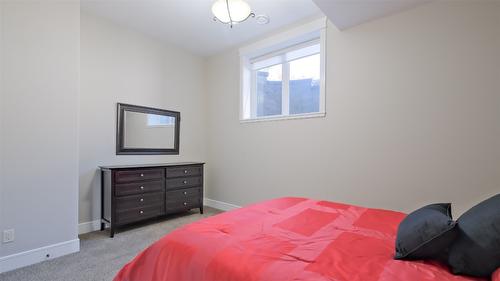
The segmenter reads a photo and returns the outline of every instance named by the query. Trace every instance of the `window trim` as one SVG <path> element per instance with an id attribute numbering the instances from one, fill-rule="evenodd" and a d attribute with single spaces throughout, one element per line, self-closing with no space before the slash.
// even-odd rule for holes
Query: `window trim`
<path id="1" fill-rule="evenodd" d="M 253 57 L 249 59 L 249 63 L 253 65 L 258 62 L 265 61 L 277 57 L 283 57 L 283 55 L 289 53 L 317 45 L 320 45 L 320 50 L 321 46 L 320 34 L 318 34 L 317 38 L 313 38 L 310 40 L 289 46 L 283 49 L 276 50 L 270 53 L 262 55 L 257 57 Z M 266 68 L 275 65 L 281 64 L 288 61 L 289 62 L 315 54 L 320 53 L 321 50 L 319 52 L 314 52 L 299 56 L 289 60 L 284 59 L 280 59 L 278 62 L 261 67 L 255 68 L 253 66 L 252 70 L 256 70 Z"/>
<path id="2" fill-rule="evenodd" d="M 325 117 L 326 111 L 326 18 L 321 18 L 317 20 L 265 39 L 240 49 L 240 100 L 239 119 L 240 123 L 245 123 L 265 121 Z M 253 62 L 264 60 L 295 49 L 299 49 L 308 45 L 312 45 L 314 41 L 319 42 L 320 48 L 320 91 L 319 112 L 295 114 L 289 115 L 289 108 L 289 92 L 283 87 L 282 102 L 282 114 L 278 115 L 255 117 L 256 106 L 255 85 L 253 85 L 255 80 L 255 72 L 252 66 Z M 284 87 L 289 87 L 289 77 L 286 70 L 289 65 L 289 61 L 282 62 L 283 82 Z"/>
<path id="3" fill-rule="evenodd" d="M 302 119 L 317 118 L 321 118 L 326 116 L 326 112 L 314 112 L 310 113 L 306 113 L 287 115 L 276 115 L 264 116 L 255 118 L 243 119 L 240 120 L 240 123 L 251 123 L 264 121 L 272 121 L 287 120 Z"/>

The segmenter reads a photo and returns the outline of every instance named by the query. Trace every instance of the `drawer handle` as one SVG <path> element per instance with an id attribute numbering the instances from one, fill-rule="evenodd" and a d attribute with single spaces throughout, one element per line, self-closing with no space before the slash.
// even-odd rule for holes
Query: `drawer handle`
<path id="1" fill-rule="evenodd" d="M 187 195 L 187 192 L 185 191 L 182 193 L 185 195 Z"/>
<path id="2" fill-rule="evenodd" d="M 143 202 L 145 200 L 142 198 L 141 197 L 140 202 Z"/>
<path id="3" fill-rule="evenodd" d="M 188 170 L 184 170 L 184 174 L 187 174 L 188 172 Z"/>
<path id="4" fill-rule="evenodd" d="M 140 213 L 141 214 L 145 213 L 141 210 Z"/>
<path id="5" fill-rule="evenodd" d="M 140 186 L 140 189 L 143 190 L 144 190 L 144 186 Z"/>
<path id="6" fill-rule="evenodd" d="M 187 203 L 185 202 L 182 204 L 185 206 L 187 206 Z"/>
<path id="7" fill-rule="evenodd" d="M 187 184 L 187 180 L 185 180 L 184 179 L 183 184 Z"/>
<path id="8" fill-rule="evenodd" d="M 144 177 L 144 174 L 142 173 L 139 175 L 142 177 Z"/>

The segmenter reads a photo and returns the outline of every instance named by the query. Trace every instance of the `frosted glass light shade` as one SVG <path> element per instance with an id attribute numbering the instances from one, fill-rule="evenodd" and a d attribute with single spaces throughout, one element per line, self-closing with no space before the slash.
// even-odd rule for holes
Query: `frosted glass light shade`
<path id="1" fill-rule="evenodd" d="M 229 24 L 241 22 L 245 20 L 252 14 L 250 6 L 245 1 L 241 0 L 217 0 L 212 6 L 212 12 L 217 19 L 222 23 Z"/>

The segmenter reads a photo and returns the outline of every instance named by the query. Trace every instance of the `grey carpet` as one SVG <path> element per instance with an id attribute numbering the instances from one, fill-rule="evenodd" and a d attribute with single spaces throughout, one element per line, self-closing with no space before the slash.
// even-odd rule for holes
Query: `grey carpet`
<path id="1" fill-rule="evenodd" d="M 203 216 L 194 211 L 180 215 L 172 216 L 160 222 L 156 221 L 124 229 L 116 233 L 114 238 L 109 238 L 109 232 L 105 231 L 101 232 L 99 231 L 86 234 L 80 236 L 81 248 L 80 252 L 47 261 L 12 271 L 0 274 L 0 281 L 107 281 L 111 280 L 122 267 L 133 258 L 142 250 L 169 232 L 183 225 L 220 213 L 221 211 L 211 208 L 206 207 Z"/>

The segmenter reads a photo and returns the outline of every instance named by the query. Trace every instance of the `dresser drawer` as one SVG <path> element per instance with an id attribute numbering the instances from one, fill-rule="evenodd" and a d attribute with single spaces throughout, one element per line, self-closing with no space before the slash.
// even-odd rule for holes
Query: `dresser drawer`
<path id="1" fill-rule="evenodd" d="M 165 209 L 163 203 L 160 204 L 142 207 L 140 208 L 131 209 L 119 211 L 116 212 L 116 224 L 122 224 L 134 222 L 163 215 L 165 214 Z"/>
<path id="2" fill-rule="evenodd" d="M 116 210 L 121 211 L 129 209 L 152 206 L 154 205 L 163 204 L 165 196 L 165 192 L 156 192 L 154 193 L 147 193 L 139 195 L 124 196 L 116 198 Z"/>
<path id="3" fill-rule="evenodd" d="M 188 176 L 197 176 L 202 174 L 203 167 L 201 166 L 187 166 L 183 167 L 175 167 L 167 168 L 166 170 L 166 174 L 167 178 L 183 177 Z"/>
<path id="4" fill-rule="evenodd" d="M 167 213 L 195 208 L 201 207 L 201 198 L 199 197 L 193 197 L 191 198 L 181 198 L 177 200 L 167 201 L 166 204 L 166 211 Z"/>
<path id="5" fill-rule="evenodd" d="M 135 170 L 115 171 L 115 182 L 118 183 L 125 183 L 137 181 L 142 181 L 162 179 L 164 178 L 164 169 L 139 169 Z"/>
<path id="6" fill-rule="evenodd" d="M 181 178 L 167 179 L 166 188 L 167 190 L 172 189 L 184 188 L 196 186 L 201 186 L 202 184 L 202 178 L 200 177 L 183 177 L 185 178 Z"/>
<path id="7" fill-rule="evenodd" d="M 171 191 L 167 191 L 166 194 L 166 199 L 167 203 L 170 202 L 183 201 L 185 197 L 186 198 L 201 198 L 201 190 L 201 187 L 191 188 L 182 189 Z"/>
<path id="8" fill-rule="evenodd" d="M 115 184 L 115 196 L 122 196 L 140 194 L 152 192 L 160 192 L 164 191 L 165 183 L 163 180 L 155 181 L 141 182 L 137 182 L 122 184 Z"/>

